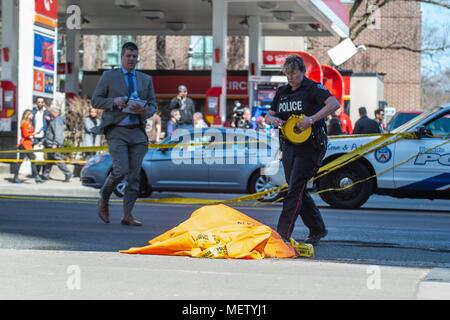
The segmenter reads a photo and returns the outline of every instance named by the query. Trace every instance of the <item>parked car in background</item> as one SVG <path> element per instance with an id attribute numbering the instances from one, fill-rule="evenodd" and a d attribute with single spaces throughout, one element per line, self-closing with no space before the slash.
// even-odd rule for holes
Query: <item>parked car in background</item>
<path id="1" fill-rule="evenodd" d="M 390 132 L 418 116 L 419 115 L 423 113 L 423 111 L 399 111 L 395 113 L 395 114 L 390 120 L 387 125 L 387 131 Z"/>
<path id="2" fill-rule="evenodd" d="M 225 192 L 234 193 L 251 193 L 260 192 L 272 188 L 269 178 L 261 174 L 260 170 L 263 165 L 257 151 L 250 142 L 257 140 L 259 149 L 267 151 L 266 155 L 270 153 L 274 145 L 278 148 L 278 141 L 253 130 L 216 128 L 212 129 L 203 129 L 176 131 L 174 135 L 163 140 L 159 149 L 149 149 L 143 161 L 141 174 L 140 197 L 149 197 L 153 191 Z M 100 188 L 112 169 L 112 162 L 109 153 L 92 157 L 81 171 L 81 181 L 84 186 Z M 127 183 L 125 179 L 115 189 L 115 194 L 121 198 L 124 194 Z M 220 151 L 224 155 L 232 150 L 234 159 L 226 159 L 220 155 Z M 184 145 L 185 141 L 192 141 L 194 145 Z M 237 137 L 230 142 L 229 136 Z M 173 145 L 168 147 L 162 145 Z"/>
<path id="3" fill-rule="evenodd" d="M 363 205 L 373 193 L 401 198 L 450 199 L 450 104 L 419 115 L 391 132 L 392 134 L 405 132 L 414 134 L 415 138 L 405 138 L 372 152 L 318 179 L 308 187 L 316 190 L 337 189 L 352 186 L 342 191 L 331 191 L 320 193 L 320 197 L 332 207 L 341 208 L 357 208 Z M 342 136 L 330 139 L 324 161 L 324 165 L 351 151 L 380 137 L 380 135 L 368 136 Z M 279 160 L 275 160 L 264 168 L 263 173 L 268 174 L 272 171 L 271 180 L 272 185 L 280 186 L 286 184 L 283 167 Z M 357 184 L 353 183 L 367 179 L 368 180 Z"/>

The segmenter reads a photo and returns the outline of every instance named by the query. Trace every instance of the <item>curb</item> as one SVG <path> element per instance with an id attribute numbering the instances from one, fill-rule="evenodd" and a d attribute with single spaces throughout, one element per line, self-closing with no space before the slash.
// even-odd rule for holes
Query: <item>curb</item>
<path id="1" fill-rule="evenodd" d="M 450 268 L 434 268 L 430 272 L 423 281 L 419 283 L 416 298 L 418 300 L 450 300 Z"/>

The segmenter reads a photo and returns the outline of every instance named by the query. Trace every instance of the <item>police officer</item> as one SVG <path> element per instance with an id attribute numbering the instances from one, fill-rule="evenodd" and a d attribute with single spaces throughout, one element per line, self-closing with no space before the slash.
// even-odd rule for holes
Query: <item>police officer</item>
<path id="1" fill-rule="evenodd" d="M 283 203 L 283 208 L 278 222 L 277 231 L 287 242 L 292 235 L 296 219 L 300 215 L 304 223 L 309 229 L 309 235 L 305 242 L 312 244 L 317 244 L 321 238 L 325 237 L 328 233 L 320 213 L 312 198 L 306 190 L 307 183 L 317 172 L 325 155 L 327 142 L 325 118 L 340 107 L 339 103 L 322 84 L 314 82 L 305 76 L 306 69 L 303 59 L 296 55 L 289 55 L 286 60 L 283 69 L 289 84 L 279 87 L 266 117 L 267 122 L 279 127 L 292 115 L 304 115 L 303 119 L 297 123 L 296 128 L 302 131 L 312 126 L 312 133 L 310 138 L 302 144 L 293 144 L 281 136 L 282 159 L 286 180 L 289 185 L 288 192 Z"/>

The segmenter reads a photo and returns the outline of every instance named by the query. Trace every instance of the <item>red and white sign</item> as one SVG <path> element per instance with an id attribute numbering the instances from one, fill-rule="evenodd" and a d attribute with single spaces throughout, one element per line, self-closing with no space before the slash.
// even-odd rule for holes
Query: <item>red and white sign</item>
<path id="1" fill-rule="evenodd" d="M 283 65 L 287 56 L 291 55 L 292 54 L 298 54 L 298 52 L 292 51 L 263 51 L 263 64 L 266 65 Z"/>
<path id="2" fill-rule="evenodd" d="M 45 73 L 42 71 L 34 70 L 34 81 L 33 90 L 36 92 L 44 92 Z"/>
<path id="3" fill-rule="evenodd" d="M 287 56 L 295 54 L 303 58 L 306 68 L 306 76 L 312 80 L 317 82 L 322 83 L 323 75 L 321 66 L 318 60 L 312 55 L 306 52 L 302 51 L 263 51 L 263 64 L 268 65 L 283 65 L 285 61 Z"/>
<path id="4" fill-rule="evenodd" d="M 58 0 L 35 0 L 35 11 L 36 13 L 52 19 L 56 20 L 58 16 Z"/>
<path id="5" fill-rule="evenodd" d="M 189 95 L 204 95 L 207 90 L 211 87 L 211 75 L 185 75 L 181 76 L 177 75 L 167 75 L 163 76 L 159 75 L 153 75 L 153 82 L 155 90 L 158 94 L 176 94 L 178 85 L 185 84 L 188 88 Z M 233 95 L 248 95 L 247 76 L 227 76 L 227 93 Z"/>

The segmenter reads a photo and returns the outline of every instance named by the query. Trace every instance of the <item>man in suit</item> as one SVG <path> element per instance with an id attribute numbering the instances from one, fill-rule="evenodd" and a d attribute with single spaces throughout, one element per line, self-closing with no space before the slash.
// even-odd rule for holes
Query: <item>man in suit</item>
<path id="1" fill-rule="evenodd" d="M 141 167 L 143 159 L 148 149 L 148 140 L 145 130 L 146 120 L 154 114 L 157 108 L 154 90 L 151 77 L 135 70 L 138 59 L 138 48 L 135 43 L 128 42 L 123 45 L 121 55 L 121 68 L 105 71 L 101 77 L 93 95 L 92 102 L 93 108 L 104 109 L 101 125 L 92 130 L 99 134 L 105 134 L 108 144 L 113 163 L 113 169 L 100 191 L 100 198 L 98 202 L 98 215 L 103 222 L 109 223 L 109 208 L 108 203 L 111 195 L 117 184 L 127 177 L 128 184 L 124 196 L 122 225 L 139 226 L 143 224 L 132 217 L 132 210 L 139 193 L 139 184 Z M 132 113 L 125 111 L 129 97 L 136 96 L 148 103 L 143 107 L 136 103 L 131 106 Z"/>

